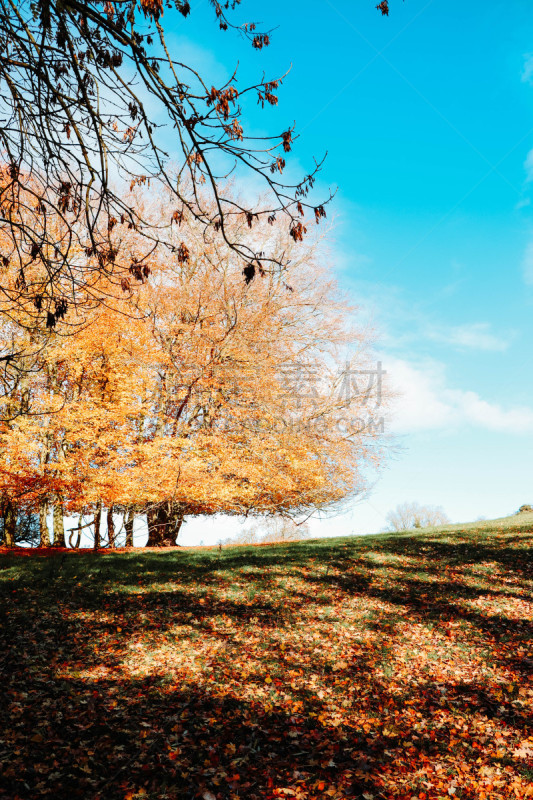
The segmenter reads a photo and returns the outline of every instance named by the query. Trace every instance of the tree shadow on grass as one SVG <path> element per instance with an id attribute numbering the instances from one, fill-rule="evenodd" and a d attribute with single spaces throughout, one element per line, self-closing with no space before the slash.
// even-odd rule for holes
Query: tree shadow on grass
<path id="1" fill-rule="evenodd" d="M 526 619 L 514 619 L 503 613 L 485 614 L 460 602 L 464 600 L 474 601 L 489 596 L 505 599 L 525 599 L 512 593 L 508 594 L 494 589 L 480 589 L 451 582 L 429 582 L 412 578 L 393 578 L 386 584 L 373 582 L 369 577 L 366 581 L 362 575 L 359 579 L 342 576 L 332 576 L 327 579 L 323 578 L 318 582 L 326 581 L 346 593 L 373 600 L 385 601 L 402 609 L 412 621 L 441 625 L 447 623 L 464 622 L 472 626 L 491 652 L 492 661 L 516 672 L 525 680 L 529 680 L 533 674 L 533 656 L 530 651 L 533 638 L 533 621 Z M 382 631 L 386 628 L 385 618 L 389 616 L 396 621 L 405 618 L 383 613 L 375 626 Z"/>
<path id="2" fill-rule="evenodd" d="M 156 680 L 102 680 L 95 682 L 60 680 L 52 687 L 26 681 L 22 685 L 34 698 L 18 715 L 16 702 L 10 706 L 8 719 L 3 720 L 3 755 L 6 766 L 0 779 L 0 789 L 8 798 L 105 798 L 111 800 L 134 796 L 149 798 L 201 798 L 207 791 L 217 798 L 243 797 L 258 798 L 274 797 L 273 790 L 281 788 L 313 792 L 317 785 L 336 786 L 347 796 L 360 797 L 363 792 L 374 793 L 376 788 L 372 773 L 379 774 L 379 762 L 384 758 L 381 746 L 369 746 L 364 737 L 338 727 L 325 726 L 315 719 L 284 711 L 267 711 L 259 704 L 190 687 L 159 687 Z M 362 774 L 354 780 L 354 768 Z"/>
<path id="3" fill-rule="evenodd" d="M 442 566 L 446 565 L 450 567 L 486 562 L 493 562 L 520 575 L 533 577 L 533 553 L 528 545 L 531 541 L 532 533 L 531 529 L 524 529 L 520 535 L 501 537 L 504 544 L 496 545 L 491 537 L 485 542 L 481 540 L 479 535 L 464 536 L 464 541 L 446 541 L 445 537 L 434 538 L 406 537 L 385 540 L 380 547 L 380 552 L 406 557 L 419 556 L 422 551 L 426 561 L 435 561 Z"/>
<path id="4" fill-rule="evenodd" d="M 286 707 L 272 707 L 263 698 L 245 699 L 227 682 L 210 683 L 204 675 L 180 684 L 156 673 L 138 680 L 121 674 L 121 663 L 109 658 L 108 650 L 80 653 L 75 626 L 61 633 L 61 651 L 53 631 L 32 632 L 25 642 L 37 641 L 34 649 L 21 652 L 6 662 L 1 744 L 4 767 L 0 780 L 0 790 L 8 800 L 46 798 L 96 800 L 119 800 L 136 797 L 146 800 L 213 797 L 223 800 L 239 797 L 261 800 L 275 797 L 275 790 L 288 790 L 286 796 L 319 797 L 328 789 L 328 797 L 404 797 L 386 790 L 381 777 L 401 777 L 452 751 L 450 731 L 444 726 L 431 738 L 414 736 L 409 717 L 400 731 L 376 726 L 376 718 L 385 707 L 396 723 L 416 699 L 416 722 L 430 725 L 443 704 L 441 695 L 432 686 L 415 695 L 412 689 L 392 698 L 385 680 L 376 676 L 375 652 L 368 648 L 335 676 L 348 686 L 355 677 L 364 683 L 364 692 L 354 698 L 357 719 L 370 721 L 367 726 L 349 719 L 326 723 L 320 716 L 323 705 L 309 687 L 302 686 Z M 454 686 L 445 701 L 456 705 L 462 714 L 476 712 L 511 723 L 515 728 L 527 725 L 524 718 L 505 719 L 500 701 L 471 684 Z M 72 669 L 73 660 L 82 657 L 84 666 L 99 665 L 107 669 L 107 677 L 79 680 Z M 462 760 L 476 762 L 478 751 L 461 753 Z M 57 676 L 65 665 L 70 665 L 70 675 Z M 289 659 L 286 667 L 299 666 Z M 406 749 L 405 738 L 414 738 Z"/>
<path id="5" fill-rule="evenodd" d="M 441 687 L 429 675 L 423 689 L 409 686 L 393 695 L 379 660 L 394 657 L 394 634 L 402 619 L 437 625 L 466 622 L 474 628 L 493 662 L 526 678 L 531 669 L 527 656 L 533 631 L 530 622 L 496 614 L 486 615 L 464 603 L 488 593 L 506 595 L 501 586 L 493 592 L 466 586 L 458 581 L 432 582 L 407 575 L 400 562 L 376 563 L 364 549 L 387 556 L 425 558 L 409 571 L 438 571 L 483 561 L 495 562 L 524 580 L 530 572 L 523 548 L 524 537 L 507 537 L 502 547 L 472 541 L 466 545 L 419 537 L 385 538 L 366 546 L 314 543 L 208 556 L 193 553 L 89 556 L 25 563 L 23 573 L 7 566 L 1 603 L 6 612 L 0 643 L 3 677 L 0 759 L 4 765 L 0 785 L 6 799 L 79 798 L 91 800 L 202 798 L 272 798 L 276 789 L 287 789 L 306 798 L 334 789 L 330 797 L 402 797 L 400 790 L 384 793 L 383 775 L 403 776 L 452 751 L 451 736 L 446 727 L 437 729 L 433 738 L 416 734 L 407 746 L 412 707 L 428 730 L 442 710 L 466 718 L 476 713 L 525 737 L 532 731 L 523 707 L 514 703 L 516 693 L 502 698 L 486 684 L 453 682 Z M 245 666 L 248 649 L 234 634 L 245 630 L 285 635 L 308 607 L 328 604 L 319 593 L 331 594 L 337 609 L 359 597 L 401 608 L 403 616 L 380 607 L 364 624 L 368 632 L 381 634 L 377 646 L 365 645 L 346 663 L 324 666 L 324 638 L 308 664 L 301 663 L 302 653 L 272 654 L 283 674 L 321 670 L 322 685 L 339 687 L 338 709 L 345 691 L 350 711 L 333 721 L 326 700 L 302 680 L 295 689 L 281 679 L 279 700 L 270 702 L 257 675 L 235 682 L 234 659 Z M 144 637 L 155 652 L 157 638 L 177 625 L 211 641 L 227 638 L 231 646 L 224 650 L 212 678 L 202 665 L 196 678 L 189 670 L 180 684 L 170 670 L 140 678 L 125 672 L 132 659 L 127 636 Z M 288 574 L 298 579 L 298 589 L 275 592 L 276 582 Z M 383 710 L 405 726 L 400 730 L 376 725 Z M 235 582 L 245 587 L 239 597 L 222 596 L 221 590 Z M 475 764 L 480 752 L 469 748 L 460 757 Z M 224 633 L 224 619 L 234 624 L 234 632 Z M 267 670 L 269 652 L 259 666 Z M 362 688 L 354 695 L 349 689 L 356 684 Z M 461 797 L 477 797 L 464 789 Z"/>

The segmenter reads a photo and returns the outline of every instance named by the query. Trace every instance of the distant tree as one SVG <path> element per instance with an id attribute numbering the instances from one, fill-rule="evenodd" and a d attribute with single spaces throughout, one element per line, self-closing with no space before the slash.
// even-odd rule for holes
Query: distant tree
<path id="1" fill-rule="evenodd" d="M 408 502 L 398 505 L 395 510 L 389 512 L 386 518 L 388 525 L 387 530 L 394 531 L 398 531 L 444 525 L 450 523 L 450 520 L 441 507 L 429 506 L 424 506 L 414 502 L 411 503 Z"/>
<path id="2" fill-rule="evenodd" d="M 532 512 L 533 510 L 533 509 L 532 505 L 528 504 L 524 504 L 519 507 L 517 514 L 518 513 L 523 513 Z"/>
<path id="3" fill-rule="evenodd" d="M 311 537 L 311 535 L 308 524 L 305 522 L 298 524 L 293 520 L 279 515 L 275 515 L 259 521 L 252 527 L 238 535 L 232 539 L 228 539 L 224 544 L 261 544 L 300 541 Z"/>

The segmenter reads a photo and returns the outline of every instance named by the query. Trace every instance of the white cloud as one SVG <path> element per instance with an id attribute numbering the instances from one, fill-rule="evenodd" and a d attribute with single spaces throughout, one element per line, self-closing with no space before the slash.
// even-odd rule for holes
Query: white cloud
<path id="1" fill-rule="evenodd" d="M 407 433 L 444 428 L 454 424 L 453 410 L 439 396 L 436 386 L 442 383 L 441 366 L 430 362 L 416 365 L 402 359 L 386 358 L 383 363 L 386 368 L 389 382 L 392 389 L 397 395 L 392 405 L 390 419 L 394 433 Z"/>
<path id="2" fill-rule="evenodd" d="M 521 76 L 522 82 L 533 83 L 533 53 L 529 53 L 524 56 L 524 63 Z"/>
<path id="3" fill-rule="evenodd" d="M 473 425 L 490 430 L 511 433 L 533 433 L 533 408 L 524 407 L 504 408 L 497 404 L 492 404 L 480 398 L 477 393 L 469 391 L 449 391 L 450 401 L 455 400 L 457 408 L 461 411 L 464 421 Z"/>
<path id="4" fill-rule="evenodd" d="M 390 383 L 397 396 L 393 403 L 389 418 L 392 431 L 399 434 L 413 433 L 431 430 L 457 429 L 462 427 L 479 428 L 496 432 L 505 432 L 511 434 L 533 434 L 533 408 L 525 407 L 506 407 L 484 400 L 476 392 L 453 389 L 447 386 L 444 365 L 433 361 L 414 363 L 402 359 L 388 358 L 384 362 Z"/>
<path id="5" fill-rule="evenodd" d="M 453 327 L 446 331 L 432 332 L 431 338 L 449 343 L 460 348 L 497 352 L 505 351 L 509 345 L 509 341 L 491 332 L 489 323 L 472 323 L 459 326 Z"/>
<path id="6" fill-rule="evenodd" d="M 524 279 L 527 284 L 533 284 L 533 241 L 530 241 L 527 246 L 525 252 L 522 264 Z"/>
<path id="7" fill-rule="evenodd" d="M 533 181 L 533 149 L 528 152 L 524 163 L 524 167 L 526 172 L 526 182 L 529 182 Z"/>
<path id="8" fill-rule="evenodd" d="M 425 302 L 417 303 L 412 293 L 409 296 L 396 285 L 376 284 L 358 278 L 352 281 L 353 293 L 363 311 L 371 311 L 376 327 L 380 333 L 379 337 L 382 348 L 398 354 L 420 352 L 420 344 L 426 349 L 429 343 L 437 342 L 455 349 L 474 351 L 497 352 L 505 352 L 517 334 L 511 330 L 500 331 L 494 330 L 491 323 L 484 321 L 467 322 L 452 326 L 439 321 L 434 309 L 440 299 L 454 294 L 462 280 L 443 286 L 436 296 Z"/>

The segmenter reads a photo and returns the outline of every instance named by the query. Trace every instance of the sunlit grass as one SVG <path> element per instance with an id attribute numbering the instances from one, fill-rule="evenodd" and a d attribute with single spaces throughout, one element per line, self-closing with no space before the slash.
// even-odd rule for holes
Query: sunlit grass
<path id="1" fill-rule="evenodd" d="M 1 784 L 6 797 L 177 798 L 372 798 L 438 800 L 450 797 L 493 800 L 533 797 L 529 776 L 533 766 L 531 651 L 533 611 L 532 514 L 506 520 L 399 534 L 308 541 L 278 546 L 95 555 L 88 552 L 39 558 L 1 557 L 5 713 L 0 748 L 10 764 Z"/>

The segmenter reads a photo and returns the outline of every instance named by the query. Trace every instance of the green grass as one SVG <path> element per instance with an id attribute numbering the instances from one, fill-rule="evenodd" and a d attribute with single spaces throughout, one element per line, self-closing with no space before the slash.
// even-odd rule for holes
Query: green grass
<path id="1" fill-rule="evenodd" d="M 161 552 L 55 554 L 49 557 L 0 555 L 2 707 L 0 734 L 0 798 L 86 798 L 118 800 L 173 798 L 367 798 L 439 800 L 452 797 L 476 800 L 532 797 L 533 619 L 532 513 L 511 518 L 407 533 L 308 541 L 286 545 Z"/>

